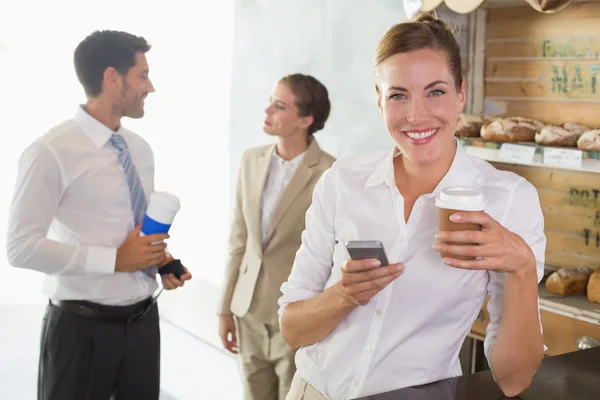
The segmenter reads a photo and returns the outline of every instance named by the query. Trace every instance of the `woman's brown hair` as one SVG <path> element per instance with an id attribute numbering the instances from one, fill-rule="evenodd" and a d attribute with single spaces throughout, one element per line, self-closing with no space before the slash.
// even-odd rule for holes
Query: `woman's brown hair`
<path id="1" fill-rule="evenodd" d="M 308 134 L 312 135 L 323 128 L 328 118 L 331 107 L 326 87 L 319 81 L 315 78 L 309 75 L 299 74 L 291 74 L 282 78 L 280 82 L 286 84 L 293 93 L 296 98 L 296 104 L 300 116 L 313 116 L 313 122 L 308 129 Z"/>
<path id="2" fill-rule="evenodd" d="M 437 18 L 436 13 L 420 12 L 413 21 L 397 24 L 391 27 L 384 35 L 380 41 L 376 50 L 375 65 L 376 74 L 378 69 L 392 55 L 414 52 L 425 49 L 431 49 L 445 54 L 451 73 L 455 81 L 456 90 L 459 90 L 463 81 L 460 48 L 452 28 L 445 22 Z M 380 90 L 377 83 L 378 79 L 376 75 L 375 90 L 380 96 Z"/>

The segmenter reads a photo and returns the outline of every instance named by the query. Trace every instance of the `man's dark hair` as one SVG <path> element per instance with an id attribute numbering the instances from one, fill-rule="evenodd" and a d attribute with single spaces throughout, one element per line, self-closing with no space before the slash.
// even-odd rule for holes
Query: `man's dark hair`
<path id="1" fill-rule="evenodd" d="M 120 31 L 104 30 L 94 32 L 85 38 L 76 48 L 74 54 L 74 64 L 77 77 L 83 87 L 86 94 L 91 97 L 96 97 L 101 93 L 102 89 L 103 74 L 106 69 L 113 66 L 121 75 L 126 75 L 130 69 L 136 64 L 136 53 L 145 53 L 149 51 L 151 47 L 143 37 L 134 35 Z"/>

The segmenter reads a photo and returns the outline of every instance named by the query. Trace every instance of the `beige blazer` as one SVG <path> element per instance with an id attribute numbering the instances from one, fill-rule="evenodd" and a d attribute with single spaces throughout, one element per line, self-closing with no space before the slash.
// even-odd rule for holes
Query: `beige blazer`
<path id="1" fill-rule="evenodd" d="M 219 315 L 228 315 L 232 313 L 241 318 L 249 312 L 258 320 L 266 324 L 277 324 L 278 299 L 281 295 L 280 288 L 290 274 L 296 253 L 301 245 L 301 235 L 305 227 L 305 215 L 311 203 L 313 190 L 324 171 L 331 167 L 335 159 L 318 146 L 317 141 L 313 139 L 310 144 L 304 157 L 281 196 L 273 215 L 265 244 L 263 249 L 260 223 L 262 194 L 275 145 L 264 146 L 248 150 L 242 157 L 236 189 L 236 202 L 229 242 L 229 258 L 226 268 L 226 276 L 218 311 Z"/>

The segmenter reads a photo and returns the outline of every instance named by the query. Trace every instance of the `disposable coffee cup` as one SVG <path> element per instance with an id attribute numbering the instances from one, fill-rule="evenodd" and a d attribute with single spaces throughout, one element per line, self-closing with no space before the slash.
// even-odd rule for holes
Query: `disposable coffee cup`
<path id="1" fill-rule="evenodd" d="M 156 191 L 151 194 L 141 229 L 141 235 L 146 235 L 168 233 L 169 230 L 177 214 L 181 207 L 179 198 L 171 193 Z"/>
<path id="2" fill-rule="evenodd" d="M 436 198 L 436 206 L 438 207 L 439 223 L 439 231 L 456 231 L 481 230 L 481 225 L 477 224 L 463 223 L 455 223 L 451 221 L 449 217 L 453 214 L 459 211 L 483 211 L 487 203 L 482 192 L 475 189 L 462 187 L 454 187 L 442 190 Z M 448 254 L 442 252 L 440 256 L 466 260 L 473 260 L 473 257 L 467 257 Z M 477 245 L 474 243 L 463 243 L 449 242 L 449 244 L 458 245 Z"/>

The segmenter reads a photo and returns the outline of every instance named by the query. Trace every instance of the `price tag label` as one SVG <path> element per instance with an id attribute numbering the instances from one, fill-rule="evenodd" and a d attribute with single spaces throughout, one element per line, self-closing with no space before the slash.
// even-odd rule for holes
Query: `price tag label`
<path id="1" fill-rule="evenodd" d="M 515 144 L 507 143 L 503 143 L 501 146 L 498 158 L 503 161 L 525 164 L 532 164 L 536 148 L 533 146 L 527 146 Z"/>
<path id="2" fill-rule="evenodd" d="M 559 148 L 551 148 L 547 147 L 549 148 L 544 148 L 544 153 L 543 162 L 545 165 L 558 167 L 577 168 L 581 168 L 582 164 L 582 151 L 578 150 L 565 149 Z"/>

